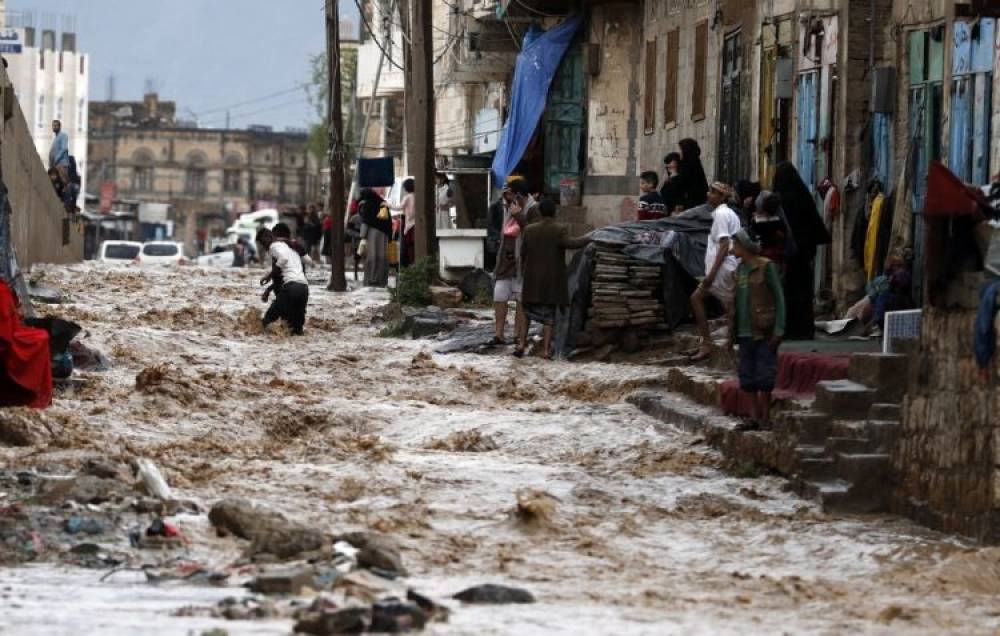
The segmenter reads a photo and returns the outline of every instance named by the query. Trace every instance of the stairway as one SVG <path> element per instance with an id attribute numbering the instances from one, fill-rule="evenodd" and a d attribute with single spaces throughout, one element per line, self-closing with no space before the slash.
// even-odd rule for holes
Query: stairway
<path id="1" fill-rule="evenodd" d="M 890 452 L 900 430 L 901 402 L 906 389 L 907 361 L 904 355 L 863 353 L 851 356 L 848 380 L 818 382 L 812 411 L 782 413 L 774 431 L 795 445 L 790 473 L 795 487 L 802 496 L 817 501 L 827 511 L 867 513 L 887 510 L 890 491 L 891 469 Z"/>

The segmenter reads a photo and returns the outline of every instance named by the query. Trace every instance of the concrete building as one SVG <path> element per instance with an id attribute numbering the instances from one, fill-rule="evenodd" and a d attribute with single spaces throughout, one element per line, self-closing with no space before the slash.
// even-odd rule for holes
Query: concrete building
<path id="1" fill-rule="evenodd" d="M 0 179 L 7 190 L 6 201 L 11 208 L 10 235 L 19 265 L 23 268 L 38 263 L 73 263 L 83 258 L 83 229 L 77 217 L 68 216 L 63 205 L 56 195 L 46 173 L 47 166 L 42 162 L 35 147 L 32 133 L 6 70 L 0 68 L 0 101 L 4 106 L 2 125 L 0 129 Z"/>
<path id="2" fill-rule="evenodd" d="M 236 215 L 260 207 L 300 206 L 316 200 L 320 194 L 318 165 L 308 146 L 308 135 L 304 132 L 275 132 L 266 127 L 251 127 L 245 130 L 206 129 L 184 126 L 173 118 L 177 107 L 171 102 L 160 102 L 157 95 L 149 94 L 140 102 L 94 102 L 95 126 L 91 129 L 89 175 L 92 184 L 100 184 L 101 197 L 109 202 L 114 197 L 171 204 L 175 222 L 184 241 L 192 244 L 199 233 L 225 227 Z"/>
<path id="3" fill-rule="evenodd" d="M 403 140 L 404 120 L 404 76 L 402 68 L 404 58 L 403 35 L 400 26 L 401 20 L 398 8 L 390 14 L 391 3 L 387 0 L 366 0 L 363 5 L 364 11 L 360 33 L 360 44 L 358 48 L 356 90 L 358 105 L 357 131 L 364 156 L 392 156 L 396 158 L 396 171 L 399 175 L 405 172 Z M 360 139 L 365 120 L 370 112 L 370 124 L 365 137 Z"/>
<path id="4" fill-rule="evenodd" d="M 70 153 L 75 157 L 81 177 L 84 181 L 81 191 L 86 193 L 86 178 L 88 159 L 88 140 L 89 84 L 90 62 L 88 55 L 77 50 L 77 34 L 71 29 L 65 29 L 60 33 L 50 28 L 36 29 L 34 13 L 10 11 L 5 14 L 0 51 L 8 65 L 8 72 L 22 107 L 38 153 L 46 164 L 53 137 L 51 129 L 52 120 L 59 119 L 70 140 Z M 72 20 L 63 20 L 68 25 Z"/>

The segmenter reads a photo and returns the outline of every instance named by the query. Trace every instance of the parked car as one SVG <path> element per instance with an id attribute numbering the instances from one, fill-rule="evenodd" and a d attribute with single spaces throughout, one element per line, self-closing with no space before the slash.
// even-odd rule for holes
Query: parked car
<path id="1" fill-rule="evenodd" d="M 199 256 L 196 261 L 197 265 L 201 266 L 220 267 L 232 267 L 234 259 L 234 254 L 232 244 L 216 251 Z"/>
<path id="2" fill-rule="evenodd" d="M 153 241 L 142 244 L 142 250 L 135 261 L 141 265 L 161 265 L 184 264 L 188 261 L 184 256 L 181 243 L 164 241 Z"/>
<path id="3" fill-rule="evenodd" d="M 142 243 L 130 241 L 109 240 L 101 242 L 97 260 L 103 263 L 121 263 L 125 262 L 132 263 L 139 255 L 143 247 Z"/>

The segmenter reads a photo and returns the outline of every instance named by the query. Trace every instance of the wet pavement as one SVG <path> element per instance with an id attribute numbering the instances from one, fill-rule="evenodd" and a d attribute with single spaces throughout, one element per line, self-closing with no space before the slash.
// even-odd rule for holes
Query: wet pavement
<path id="1" fill-rule="evenodd" d="M 0 464 L 20 470 L 78 467 L 87 457 L 152 458 L 178 496 L 209 506 L 222 497 L 243 496 L 331 534 L 372 528 L 399 541 L 411 586 L 441 600 L 470 585 L 491 582 L 526 588 L 539 600 L 536 604 L 478 608 L 448 600 L 452 619 L 426 628 L 433 634 L 495 634 L 998 633 L 1000 614 L 993 601 L 1000 590 L 1000 550 L 975 547 L 893 517 L 830 516 L 788 492 L 783 479 L 727 474 L 720 456 L 696 437 L 660 424 L 623 401 L 631 391 L 663 385 L 664 371 L 655 367 L 518 360 L 509 355 L 435 354 L 439 342 L 380 339 L 377 315 L 389 297 L 381 290 L 359 290 L 336 296 L 313 286 L 306 337 L 298 338 L 259 332 L 247 307 L 260 311 L 255 271 L 184 269 L 106 269 L 89 264 L 43 270 L 43 282 L 69 293 L 71 304 L 44 308 L 84 325 L 84 342 L 110 355 L 115 365 L 106 373 L 81 373 L 74 389 L 61 393 L 47 416 L 62 423 L 46 447 L 0 448 Z M 232 582 L 229 588 L 172 584 L 152 586 L 128 571 L 99 582 L 106 571 L 65 567 L 52 549 L 41 563 L 0 570 L 0 633 L 188 634 L 219 626 L 231 633 L 290 633 L 291 620 L 229 621 L 175 615 L 180 608 L 247 594 Z M 238 559 L 238 541 L 215 537 L 203 515 L 175 517 L 191 544 L 189 558 L 218 566 Z M 517 514 L 519 494 L 547 502 L 535 515 Z M 136 376 L 151 368 L 158 382 L 137 389 Z M 113 528 L 109 540 L 127 543 L 127 527 Z"/>

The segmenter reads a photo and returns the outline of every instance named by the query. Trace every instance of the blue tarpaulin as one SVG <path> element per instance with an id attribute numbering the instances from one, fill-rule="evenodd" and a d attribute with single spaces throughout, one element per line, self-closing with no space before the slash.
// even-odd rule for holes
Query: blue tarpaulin
<path id="1" fill-rule="evenodd" d="M 571 16 L 562 23 L 537 37 L 532 33 L 525 37 L 524 47 L 518 56 L 514 75 L 510 114 L 505 124 L 492 166 L 492 170 L 497 181 L 501 183 L 513 172 L 529 144 L 545 108 L 549 88 L 566 51 L 582 21 L 580 16 Z"/>

